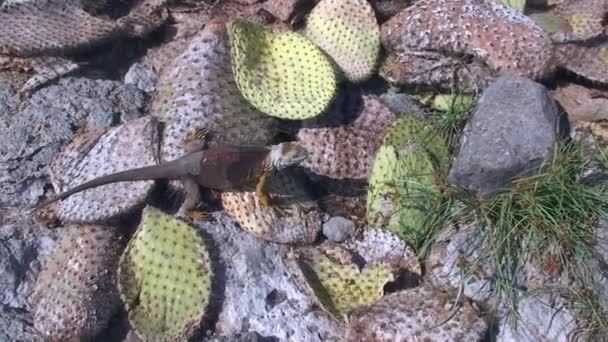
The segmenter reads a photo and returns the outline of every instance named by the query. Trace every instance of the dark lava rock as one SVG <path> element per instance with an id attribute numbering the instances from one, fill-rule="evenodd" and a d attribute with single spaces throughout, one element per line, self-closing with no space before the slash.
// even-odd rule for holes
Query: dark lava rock
<path id="1" fill-rule="evenodd" d="M 0 86 L 0 206 L 27 206 L 35 204 L 43 194 L 46 181 L 47 167 L 61 147 L 70 140 L 78 129 L 89 130 L 113 125 L 140 116 L 145 102 L 145 94 L 132 85 L 127 85 L 114 81 L 65 77 L 56 84 L 42 89 L 33 95 L 20 111 L 14 100 L 17 96 L 11 88 Z"/>
<path id="2" fill-rule="evenodd" d="M 511 76 L 501 76 L 488 87 L 483 94 L 476 110 L 465 127 L 459 152 L 453 164 L 450 174 L 450 181 L 455 182 L 481 196 L 488 196 L 501 187 L 507 185 L 508 181 L 521 173 L 537 167 L 550 156 L 553 145 L 557 139 L 558 109 L 552 96 L 545 87 L 526 78 Z"/>

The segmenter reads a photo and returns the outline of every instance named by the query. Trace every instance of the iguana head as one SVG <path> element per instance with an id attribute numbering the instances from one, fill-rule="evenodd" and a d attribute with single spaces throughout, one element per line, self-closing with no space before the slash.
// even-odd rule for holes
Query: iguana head
<path id="1" fill-rule="evenodd" d="M 308 157 L 308 152 L 300 145 L 294 142 L 286 142 L 271 146 L 271 150 L 270 155 L 272 167 L 278 171 L 279 171 L 293 165 L 297 165 Z"/>

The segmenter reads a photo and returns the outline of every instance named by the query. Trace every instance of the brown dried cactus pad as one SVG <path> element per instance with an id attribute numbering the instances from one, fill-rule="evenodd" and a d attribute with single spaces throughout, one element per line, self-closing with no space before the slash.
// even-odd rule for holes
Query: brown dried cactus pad
<path id="1" fill-rule="evenodd" d="M 412 51 L 441 51 L 454 55 L 465 54 L 475 56 L 497 71 L 513 73 L 535 79 L 544 78 L 552 69 L 553 47 L 548 35 L 529 18 L 513 9 L 495 2 L 480 0 L 422 0 L 416 2 L 382 25 L 382 43 L 389 52 L 396 54 L 406 54 Z"/>
<path id="2" fill-rule="evenodd" d="M 604 84 L 608 84 L 608 41 L 599 41 L 592 44 L 567 43 L 558 45 L 558 51 L 560 56 L 561 66 L 570 71 L 576 74 L 592 81 Z"/>
<path id="3" fill-rule="evenodd" d="M 35 284 L 33 294 L 34 307 L 33 311 L 35 328 L 52 341 L 90 340 L 103 329 L 120 305 L 120 299 L 116 285 L 116 273 L 122 245 L 111 227 L 95 226 L 72 226 L 65 229 L 63 237 L 56 250 L 39 275 Z"/>
<path id="4" fill-rule="evenodd" d="M 262 239 L 278 243 L 291 244 L 308 244 L 315 241 L 321 229 L 321 215 L 316 204 L 310 197 L 303 184 L 298 178 L 298 174 L 285 170 L 270 176 L 269 193 L 273 199 L 270 207 L 263 206 L 256 195 L 255 191 L 245 191 L 223 192 L 221 196 L 222 204 L 226 213 L 240 225 L 242 229 Z"/>
<path id="5" fill-rule="evenodd" d="M 589 39 L 602 34 L 606 27 L 606 22 L 605 18 L 608 13 L 608 2 L 605 0 L 566 0 L 555 9 L 555 13 L 567 21 L 570 27 L 571 32 L 574 37 L 580 39 Z"/>
<path id="6" fill-rule="evenodd" d="M 370 305 L 359 308 L 352 312 L 346 334 L 346 341 L 407 341 L 415 337 L 418 341 L 481 341 L 487 328 L 487 323 L 481 318 L 479 313 L 468 303 L 456 303 L 452 295 L 435 290 L 427 286 L 423 286 L 394 293 L 387 295 Z"/>
<path id="7" fill-rule="evenodd" d="M 114 22 L 92 16 L 78 6 L 76 1 L 44 0 L 36 0 L 20 2 L 5 2 L 0 8 L 0 53 L 24 56 L 43 53 L 48 54 L 59 54 L 80 49 L 91 45 L 100 43 L 117 35 L 120 29 Z"/>
<path id="8" fill-rule="evenodd" d="M 78 136 L 56 157 L 51 166 L 51 181 L 56 193 L 65 191 L 75 186 L 97 177 L 124 170 L 156 164 L 157 134 L 157 125 L 155 121 L 147 116 L 127 123 L 121 126 L 99 131 L 87 133 Z M 154 185 L 154 181 L 139 181 L 137 182 L 123 182 L 104 185 L 75 194 L 61 201 L 57 206 L 57 216 L 64 221 L 87 222 L 96 222 L 108 220 L 141 207 Z"/>
<path id="9" fill-rule="evenodd" d="M 608 91 L 588 88 L 575 84 L 571 83 L 558 87 L 554 92 L 554 97 L 566 111 L 571 122 L 593 122 L 608 120 Z"/>
<path id="10" fill-rule="evenodd" d="M 204 128 L 212 133 L 213 141 L 232 144 L 266 144 L 272 139 L 277 127 L 276 120 L 258 111 L 243 98 L 235 84 L 232 72 L 229 40 L 224 21 L 220 19 L 206 24 L 205 29 L 193 38 L 189 46 L 173 63 L 173 67 L 159 82 L 157 99 L 153 104 L 152 114 L 168 124 L 163 133 L 161 152 L 161 158 L 166 161 L 178 158 L 185 154 L 183 142 L 188 134 L 200 128 Z"/>
<path id="11" fill-rule="evenodd" d="M 301 164 L 316 174 L 336 179 L 368 179 L 376 150 L 381 144 L 385 131 L 398 117 L 382 104 L 377 97 L 364 94 L 362 104 L 358 102 L 356 98 L 339 98 L 326 115 L 321 118 L 305 122 L 304 127 L 299 131 L 297 136 L 300 144 L 310 152 L 310 157 Z"/>

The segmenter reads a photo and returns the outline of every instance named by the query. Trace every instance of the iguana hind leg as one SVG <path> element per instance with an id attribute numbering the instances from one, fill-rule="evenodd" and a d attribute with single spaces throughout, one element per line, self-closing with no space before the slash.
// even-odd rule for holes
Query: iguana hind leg
<path id="1" fill-rule="evenodd" d="M 263 173 L 257 183 L 256 188 L 256 195 L 260 202 L 263 206 L 269 207 L 272 205 L 272 201 L 271 197 L 268 192 L 268 177 L 271 175 L 268 173 Z"/>
<path id="2" fill-rule="evenodd" d="M 199 221 L 208 219 L 207 213 L 203 210 L 201 210 L 201 192 L 198 184 L 193 178 L 189 177 L 184 177 L 182 181 L 185 194 L 185 198 L 176 216 L 182 218 L 192 221 Z"/>

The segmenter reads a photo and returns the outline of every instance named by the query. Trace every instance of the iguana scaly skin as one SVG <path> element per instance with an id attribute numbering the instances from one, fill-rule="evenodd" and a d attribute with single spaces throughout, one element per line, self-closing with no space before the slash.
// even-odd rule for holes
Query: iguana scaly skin
<path id="1" fill-rule="evenodd" d="M 272 173 L 297 164 L 307 158 L 308 154 L 304 148 L 293 141 L 270 146 L 256 145 L 218 145 L 205 150 L 194 151 L 178 159 L 163 164 L 133 169 L 115 173 L 96 178 L 57 195 L 41 204 L 38 209 L 76 193 L 95 187 L 111 183 L 133 181 L 161 179 L 181 179 L 184 183 L 186 198 L 181 210 L 189 211 L 196 207 L 200 199 L 199 185 L 210 189 L 222 191 L 233 190 L 239 190 L 249 185 L 255 184 L 256 194 L 264 205 L 270 206 L 270 197 L 267 191 L 267 182 Z"/>

